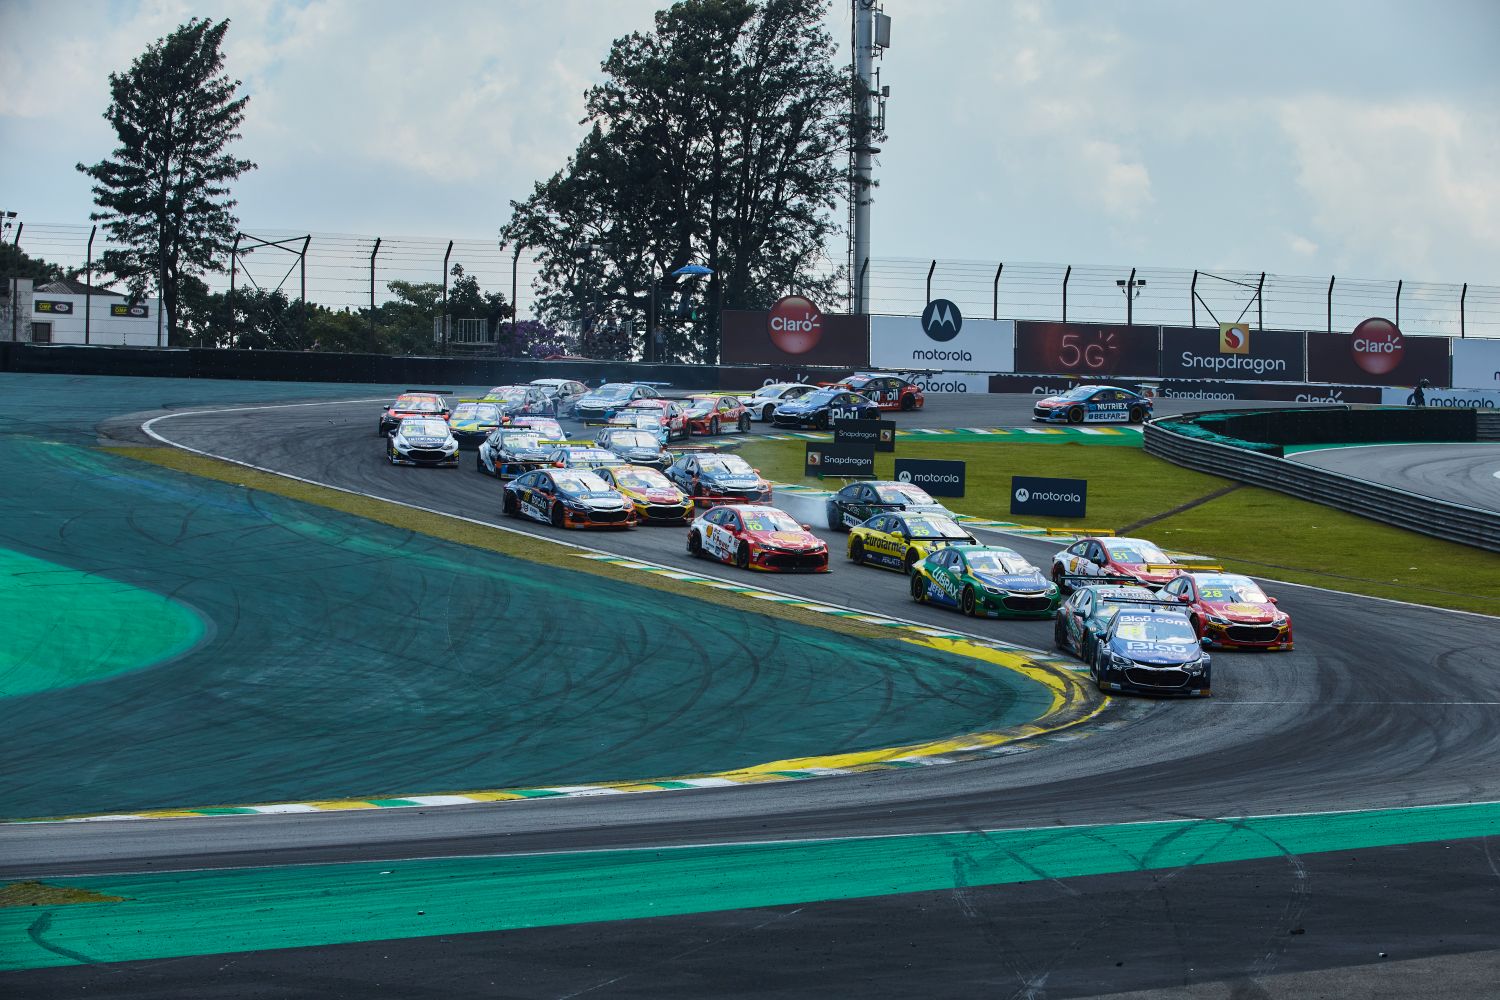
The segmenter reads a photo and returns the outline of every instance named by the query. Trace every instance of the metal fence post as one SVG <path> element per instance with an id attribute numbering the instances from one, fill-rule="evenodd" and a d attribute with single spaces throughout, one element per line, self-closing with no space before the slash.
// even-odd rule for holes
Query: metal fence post
<path id="1" fill-rule="evenodd" d="M 860 266 L 856 285 L 858 292 L 854 308 L 858 308 L 860 303 L 867 302 L 869 297 L 866 285 L 870 259 L 867 255 Z"/>
<path id="2" fill-rule="evenodd" d="M 1192 328 L 1196 329 L 1196 304 L 1197 300 L 1196 291 L 1196 285 L 1199 273 L 1195 268 L 1190 285 L 1190 311 Z"/>
<path id="3" fill-rule="evenodd" d="M 1402 290 L 1404 283 L 1404 279 L 1399 279 L 1396 293 L 1395 308 L 1395 324 L 1398 330 L 1400 329 L 1400 311 Z"/>
<path id="4" fill-rule="evenodd" d="M 449 274 L 448 267 L 454 242 L 450 238 L 443 261 L 442 274 L 442 299 L 441 342 L 443 353 L 447 353 L 449 342 L 447 303 L 448 293 L 448 278 Z"/>
<path id="5" fill-rule="evenodd" d="M 1258 332 L 1262 332 L 1264 328 L 1263 319 L 1263 290 L 1266 274 L 1266 272 L 1262 272 L 1258 283 L 1256 296 L 1258 311 L 1258 319 L 1257 328 Z"/>
<path id="6" fill-rule="evenodd" d="M 1003 270 L 1004 265 L 1002 261 L 999 265 L 995 274 L 993 285 L 993 295 L 992 320 L 998 320 L 998 288 Z"/>
<path id="7" fill-rule="evenodd" d="M 515 246 L 513 256 L 511 294 L 512 320 L 512 348 L 516 348 L 518 341 L 518 330 L 517 273 L 519 257 L 522 251 L 523 244 L 519 242 Z"/>
<path id="8" fill-rule="evenodd" d="M 1332 302 L 1336 275 L 1331 275 L 1327 295 L 1327 332 L 1332 334 Z"/>
<path id="9" fill-rule="evenodd" d="M 244 234 L 237 231 L 231 255 L 230 286 L 226 302 L 228 314 L 229 347 L 234 347 L 237 335 L 237 324 L 235 314 L 236 284 L 237 266 L 240 244 Z"/>
<path id="10" fill-rule="evenodd" d="M 375 274 L 376 260 L 382 241 L 377 237 L 374 244 L 370 258 L 369 283 L 369 308 L 370 330 L 373 335 L 375 328 Z"/>
<path id="11" fill-rule="evenodd" d="M 303 247 L 300 256 L 300 297 L 303 331 L 303 335 L 306 335 L 309 322 L 306 282 L 306 261 L 308 249 L 310 245 L 310 234 L 304 238 Z"/>
<path id="12" fill-rule="evenodd" d="M 1067 323 L 1067 297 L 1068 285 L 1072 268 L 1070 264 L 1066 268 L 1062 286 L 1062 322 Z"/>
<path id="13" fill-rule="evenodd" d="M 98 225 L 94 225 L 91 230 L 86 251 L 85 316 L 85 345 L 90 345 L 91 307 L 92 279 L 92 249 Z"/>
<path id="14" fill-rule="evenodd" d="M 937 261 L 935 258 L 931 263 L 927 276 L 926 289 L 926 303 L 932 302 L 931 288 L 933 275 L 935 271 Z"/>
<path id="15" fill-rule="evenodd" d="M 1465 303 L 1467 291 L 1467 281 L 1462 286 L 1460 301 L 1460 334 L 1462 340 L 1466 337 L 1465 327 Z"/>
<path id="16" fill-rule="evenodd" d="M 1127 326 L 1133 326 L 1133 306 L 1135 283 L 1135 276 L 1138 268 L 1132 267 L 1126 286 L 1127 312 Z"/>

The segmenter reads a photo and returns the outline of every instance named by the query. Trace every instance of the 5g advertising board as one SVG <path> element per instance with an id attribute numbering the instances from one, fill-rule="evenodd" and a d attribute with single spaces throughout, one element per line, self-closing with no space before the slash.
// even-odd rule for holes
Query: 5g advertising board
<path id="1" fill-rule="evenodd" d="M 840 419 L 833 421 L 834 444 L 860 445 L 873 447 L 877 452 L 893 452 L 895 448 L 896 422 L 889 420 Z"/>
<path id="2" fill-rule="evenodd" d="M 962 372 L 1010 372 L 1014 370 L 1015 321 L 966 318 L 956 304 L 946 299 L 936 299 L 929 303 L 920 316 L 873 316 L 870 320 L 870 364 L 875 367 L 896 370 L 919 369 Z"/>
<path id="3" fill-rule="evenodd" d="M 1087 480 L 1017 476 L 1012 476 L 1010 512 L 1015 515 L 1066 517 L 1078 518 L 1086 516 Z"/>
<path id="4" fill-rule="evenodd" d="M 1087 377 L 1145 376 L 1154 378 L 1158 373 L 1158 328 L 1154 326 L 1107 325 L 1024 321 L 1018 324 L 1015 371 L 1058 374 L 1063 373 Z"/>
<path id="5" fill-rule="evenodd" d="M 807 442 L 805 456 L 805 475 L 820 477 L 874 477 L 874 446 L 869 444 L 831 444 L 816 442 Z"/>
<path id="6" fill-rule="evenodd" d="M 966 464 L 961 461 L 922 460 L 897 458 L 894 462 L 895 479 L 919 487 L 933 496 L 952 497 L 964 497 Z"/>

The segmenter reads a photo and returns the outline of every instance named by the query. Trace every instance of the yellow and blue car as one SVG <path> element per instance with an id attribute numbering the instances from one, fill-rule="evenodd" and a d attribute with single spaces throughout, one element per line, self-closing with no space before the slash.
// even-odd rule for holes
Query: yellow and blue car
<path id="1" fill-rule="evenodd" d="M 598 477 L 633 504 L 640 524 L 671 524 L 686 525 L 692 518 L 695 508 L 691 497 L 680 490 L 658 469 L 637 465 L 623 465 L 610 468 L 601 468 L 594 470 Z"/>
<path id="2" fill-rule="evenodd" d="M 916 563 L 941 548 L 956 544 L 978 545 L 978 540 L 950 517 L 940 514 L 897 512 L 877 515 L 850 529 L 847 557 L 856 564 L 878 566 L 910 574 Z"/>
<path id="3" fill-rule="evenodd" d="M 452 434 L 462 448 L 476 448 L 495 430 L 503 424 L 500 406 L 492 402 L 476 400 L 461 400 L 449 416 L 449 424 Z"/>

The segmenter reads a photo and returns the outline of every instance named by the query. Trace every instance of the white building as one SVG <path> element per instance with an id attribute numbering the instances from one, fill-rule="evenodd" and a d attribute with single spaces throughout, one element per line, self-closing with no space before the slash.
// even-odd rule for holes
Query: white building
<path id="1" fill-rule="evenodd" d="M 5 282 L 5 308 L 0 311 L 0 339 L 34 343 L 83 344 L 110 346 L 160 346 L 166 337 L 159 312 L 160 304 L 158 298 L 132 302 L 118 292 L 101 288 L 90 288 L 82 282 L 70 279 L 33 285 L 31 279 L 13 278 Z"/>

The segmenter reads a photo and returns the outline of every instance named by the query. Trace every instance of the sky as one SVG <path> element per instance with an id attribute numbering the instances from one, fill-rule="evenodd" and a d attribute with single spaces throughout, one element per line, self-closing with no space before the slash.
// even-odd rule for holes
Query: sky
<path id="1" fill-rule="evenodd" d="M 1500 4 L 1493 0 L 1267 2 L 984 2 L 984 0 L 886 0 L 893 43 L 879 62 L 882 82 L 892 87 L 873 210 L 872 255 L 913 261 L 1025 261 L 1500 285 Z M 126 69 L 140 50 L 193 15 L 230 18 L 226 68 L 251 98 L 238 152 L 260 165 L 236 184 L 242 227 L 253 232 L 377 235 L 430 270 L 426 258 L 458 239 L 485 283 L 508 283 L 509 261 L 493 246 L 512 200 L 562 166 L 582 135 L 583 95 L 615 37 L 649 28 L 657 3 L 636 0 L 496 0 L 415 5 L 391 0 L 0 0 L 0 197 L 56 257 L 78 240 L 93 206 L 87 179 L 73 168 L 105 157 L 114 146 L 107 122 L 108 73 Z M 348 273 L 324 287 L 322 297 L 357 301 L 368 243 L 321 241 Z M 831 4 L 827 22 L 846 58 L 850 24 L 847 0 Z"/>

